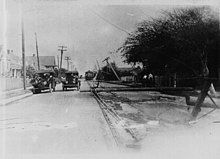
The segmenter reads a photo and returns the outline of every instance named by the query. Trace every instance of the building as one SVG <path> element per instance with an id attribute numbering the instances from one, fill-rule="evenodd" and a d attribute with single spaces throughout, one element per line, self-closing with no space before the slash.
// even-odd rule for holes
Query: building
<path id="1" fill-rule="evenodd" d="M 135 82 L 137 81 L 137 77 L 139 73 L 140 71 L 141 73 L 141 69 L 139 67 L 135 68 L 131 67 L 120 67 L 122 68 L 117 68 L 117 71 L 121 79 L 121 81 L 128 82 Z"/>
<path id="2" fill-rule="evenodd" d="M 52 70 L 57 66 L 56 63 L 55 56 L 39 56 L 40 69 L 48 70 Z M 27 65 L 31 66 L 37 70 L 38 68 L 37 55 L 36 57 L 34 53 L 33 56 L 26 56 L 26 65 L 29 66 Z"/>
<path id="3" fill-rule="evenodd" d="M 22 61 L 20 57 L 14 54 L 13 50 L 9 50 L 9 49 L 5 51 L 5 49 L 3 49 L 3 45 L 0 45 L 0 75 L 6 77 L 13 77 L 18 78 L 16 77 L 21 77 L 22 63 Z"/>

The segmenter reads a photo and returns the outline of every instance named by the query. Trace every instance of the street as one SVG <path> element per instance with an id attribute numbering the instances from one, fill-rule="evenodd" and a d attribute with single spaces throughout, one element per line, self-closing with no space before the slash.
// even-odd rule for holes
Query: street
<path id="1" fill-rule="evenodd" d="M 50 93 L 47 91 L 27 97 L 9 104 L 0 107 L 1 116 L 0 121 L 0 131 L 1 139 L 0 152 L 1 158 L 64 158 L 72 158 L 77 157 L 92 158 L 111 158 L 115 156 L 117 159 L 121 155 L 126 158 L 150 156 L 152 158 L 189 157 L 200 158 L 201 154 L 206 158 L 212 154 L 212 158 L 216 158 L 219 153 L 216 153 L 219 146 L 219 140 L 218 135 L 220 131 L 219 126 L 219 109 L 205 117 L 201 118 L 198 122 L 191 125 L 187 124 L 186 120 L 188 116 L 183 104 L 181 104 L 180 98 L 176 97 L 176 105 L 168 100 L 174 100 L 168 96 L 154 92 L 139 92 L 103 93 L 99 93 L 100 97 L 111 107 L 116 106 L 121 107 L 121 109 L 116 109 L 116 113 L 120 116 L 121 122 L 114 124 L 120 138 L 121 143 L 125 147 L 120 147 L 117 143 L 105 118 L 97 102 L 93 96 L 89 91 L 89 86 L 86 81 L 82 81 L 81 92 L 71 89 L 63 92 L 61 85 L 57 85 L 56 92 Z M 137 141 L 131 140 L 131 136 L 123 131 L 123 129 L 131 130 Z M 202 108 L 201 117 L 213 108 Z M 101 87 L 117 86 L 110 84 L 102 83 Z M 157 96 L 163 97 L 160 100 Z M 211 145 L 207 149 L 206 145 Z M 157 101 L 151 101 L 155 98 Z"/>
<path id="2" fill-rule="evenodd" d="M 218 159 L 220 155 L 220 65 L 219 46 L 220 32 L 219 3 L 215 0 L 211 2 L 183 2 L 173 3 L 172 1 L 163 3 L 154 1 L 103 1 L 49 0 L 45 1 L 33 0 L 3 0 L 0 4 L 0 18 L 3 25 L 0 26 L 0 72 L 0 159 L 37 159 L 41 158 L 50 159 L 78 158 L 123 159 L 137 159 L 141 158 L 146 159 L 207 158 Z"/>
<path id="3" fill-rule="evenodd" d="M 109 128 L 95 99 L 94 99 L 90 93 L 81 93 L 72 90 L 64 91 L 61 90 L 61 85 L 57 85 L 56 92 L 51 93 L 47 92 L 43 92 L 5 106 L 0 107 L 1 116 L 0 123 L 1 145 L 0 144 L 1 155 L 5 155 L 20 154 L 79 154 L 86 152 L 87 153 L 102 153 L 116 149 L 116 145 Z"/>

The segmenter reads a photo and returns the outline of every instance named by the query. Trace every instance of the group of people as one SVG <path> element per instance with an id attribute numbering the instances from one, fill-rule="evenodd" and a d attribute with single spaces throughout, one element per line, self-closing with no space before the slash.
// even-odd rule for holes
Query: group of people
<path id="1" fill-rule="evenodd" d="M 142 84 L 143 82 L 144 87 L 153 87 L 155 84 L 154 80 L 154 76 L 150 73 L 148 74 L 144 74 L 143 77 L 142 82 L 143 80 Z"/>

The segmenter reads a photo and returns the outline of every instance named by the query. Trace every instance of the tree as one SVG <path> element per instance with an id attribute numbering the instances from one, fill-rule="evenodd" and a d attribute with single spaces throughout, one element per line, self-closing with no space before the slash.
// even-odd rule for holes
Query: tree
<path id="1" fill-rule="evenodd" d="M 149 21 L 144 21 L 139 24 L 135 32 L 128 37 L 120 49 L 123 57 L 125 57 L 127 63 L 133 63 L 140 62 L 155 74 L 164 74 L 168 71 L 170 73 L 175 73 L 181 76 L 190 77 L 200 77 L 203 81 L 201 92 L 197 100 L 192 115 L 195 118 L 200 110 L 200 104 L 204 101 L 211 83 L 215 81 L 212 79 L 218 79 L 219 55 L 220 34 L 219 23 L 219 18 L 209 7 L 202 7 L 200 8 L 177 9 L 172 12 L 165 12 L 163 17 Z"/>
<path id="2" fill-rule="evenodd" d="M 156 74 L 163 74 L 167 68 L 172 73 L 176 73 L 188 76 L 197 76 L 204 75 L 204 71 L 206 67 L 209 68 L 210 75 L 216 77 L 217 72 L 216 67 L 218 63 L 219 43 L 220 32 L 219 31 L 219 21 L 212 12 L 210 8 L 204 7 L 200 8 L 179 9 L 172 12 L 165 12 L 163 17 L 149 21 L 144 21 L 138 24 L 137 28 L 125 41 L 123 45 L 120 49 L 124 58 L 125 56 L 125 62 L 132 63 L 140 62 L 149 67 L 150 70 Z"/>

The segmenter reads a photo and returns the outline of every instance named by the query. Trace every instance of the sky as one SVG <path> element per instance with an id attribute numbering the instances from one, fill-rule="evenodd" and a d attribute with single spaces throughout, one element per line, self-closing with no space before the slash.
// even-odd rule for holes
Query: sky
<path id="1" fill-rule="evenodd" d="M 128 5 L 124 3 L 100 3 L 84 3 L 74 0 L 68 0 L 64 1 L 58 0 L 23 0 L 23 5 L 21 5 L 20 0 L 7 0 L 5 4 L 6 4 L 6 36 L 7 48 L 13 50 L 15 54 L 21 56 L 21 15 L 23 15 L 25 42 L 25 50 L 26 56 L 30 56 L 36 54 L 35 37 L 35 32 L 37 36 L 40 56 L 60 56 L 60 53 L 57 47 L 62 45 L 67 46 L 67 51 L 64 52 L 64 56 L 70 56 L 73 64 L 80 72 L 84 72 L 90 69 L 93 69 L 97 59 L 101 66 L 105 64 L 101 61 L 108 56 L 115 61 L 118 66 L 125 66 L 122 62 L 120 54 L 111 54 L 108 52 L 113 52 L 121 46 L 130 32 L 134 31 L 138 23 L 145 20 L 161 16 L 162 10 L 172 10 L 172 9 L 181 6 L 167 5 L 154 5 L 150 3 L 146 5 L 139 5 L 142 3 L 132 3 L 133 1 Z M 66 61 L 63 61 L 63 67 L 66 67 Z M 0 43 L 2 43 L 4 39 L 0 38 Z M 1 15 L 0 18 L 4 18 Z"/>

